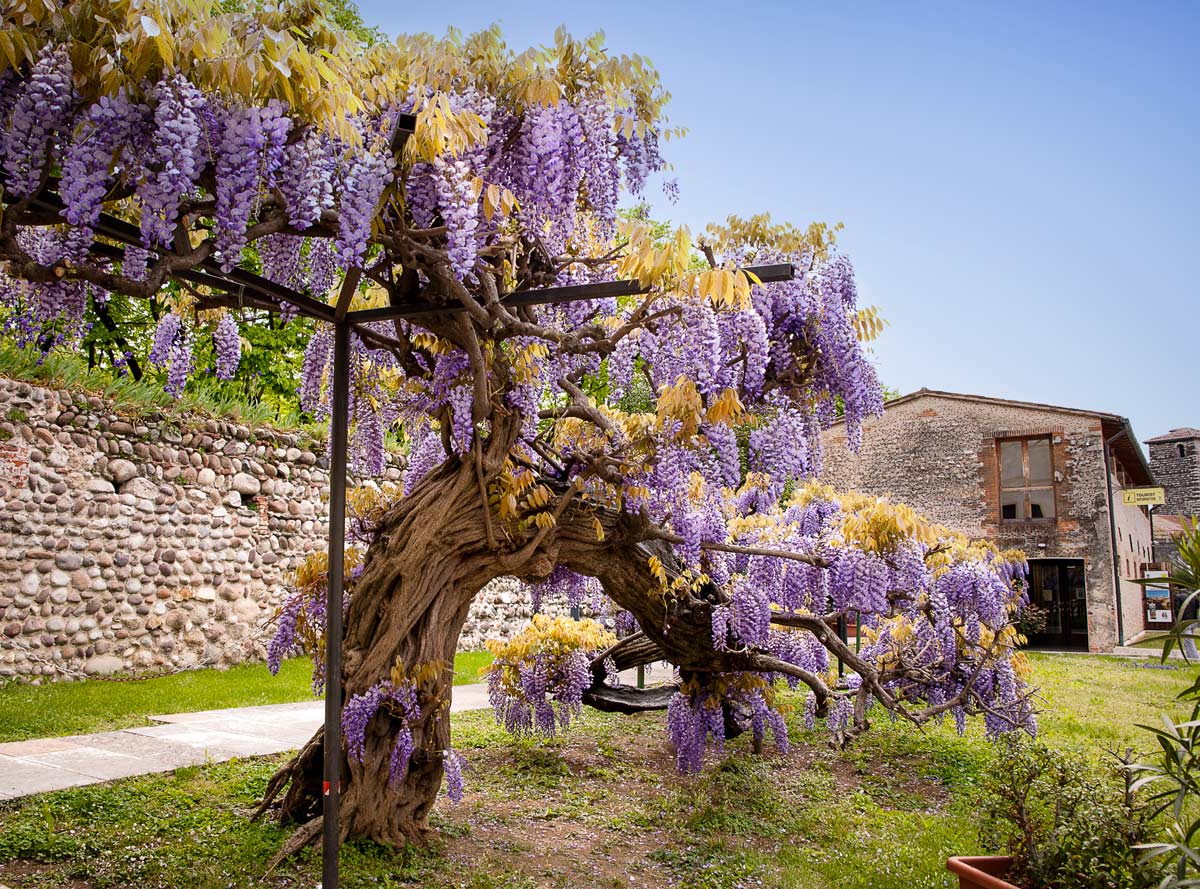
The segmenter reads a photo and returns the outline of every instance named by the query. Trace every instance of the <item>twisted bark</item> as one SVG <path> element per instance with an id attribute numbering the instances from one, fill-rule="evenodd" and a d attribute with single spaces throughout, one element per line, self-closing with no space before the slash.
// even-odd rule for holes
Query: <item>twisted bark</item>
<path id="1" fill-rule="evenodd" d="M 480 488 L 498 474 L 516 427 L 499 423 L 480 458 L 450 459 L 393 506 L 377 527 L 350 603 L 345 622 L 343 689 L 347 700 L 388 678 L 395 663 L 409 668 L 438 663 L 441 672 L 418 687 L 422 719 L 410 725 L 415 749 L 405 778 L 389 785 L 389 763 L 400 721 L 383 709 L 368 723 L 362 762 L 342 757 L 341 836 L 370 839 L 385 844 L 425 843 L 429 836 L 428 819 L 443 777 L 443 751 L 450 747 L 449 707 L 457 642 L 472 600 L 491 580 L 504 575 L 540 580 L 558 564 L 599 579 L 609 597 L 636 617 L 643 634 L 615 654 L 622 668 L 666 658 L 688 676 L 757 668 L 761 652 L 713 650 L 711 630 L 711 608 L 725 599 L 723 591 L 711 584 L 667 594 L 649 566 L 652 555 L 659 559 L 670 583 L 683 569 L 669 545 L 640 516 L 599 508 L 577 496 L 574 488 L 563 490 L 555 524 L 548 530 L 520 532 L 483 520 Z M 305 824 L 285 852 L 315 837 L 321 810 L 323 735 L 320 731 L 270 782 L 260 814 L 287 788 L 277 812 L 283 820 Z M 584 700 L 597 708 L 629 712 L 665 707 L 673 689 L 613 692 L 599 678 Z M 603 529 L 603 539 L 597 540 L 596 520 Z"/>

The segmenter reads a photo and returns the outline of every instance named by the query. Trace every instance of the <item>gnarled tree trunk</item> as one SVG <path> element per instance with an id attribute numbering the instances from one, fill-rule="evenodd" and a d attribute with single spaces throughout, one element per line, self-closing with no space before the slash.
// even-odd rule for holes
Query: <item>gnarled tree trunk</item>
<path id="1" fill-rule="evenodd" d="M 406 777 L 397 785 L 389 785 L 389 761 L 400 722 L 382 709 L 369 723 L 362 762 L 343 759 L 341 830 L 343 837 L 367 838 L 390 846 L 427 840 L 428 820 L 444 774 L 442 752 L 450 746 L 449 711 L 455 650 L 471 601 L 488 582 L 505 574 L 531 579 L 546 577 L 557 563 L 599 578 L 609 596 L 636 616 L 656 654 L 687 670 L 701 672 L 739 668 L 736 655 L 714 651 L 711 640 L 711 607 L 722 594 L 714 586 L 676 598 L 664 598 L 648 563 L 656 554 L 672 577 L 679 566 L 668 544 L 646 539 L 649 529 L 640 519 L 577 500 L 562 510 L 554 529 L 530 539 L 510 539 L 492 516 L 485 522 L 479 470 L 468 461 L 453 459 L 423 479 L 409 495 L 397 502 L 377 528 L 347 613 L 344 647 L 344 693 L 347 699 L 386 679 L 397 662 L 407 669 L 436 662 L 443 667 L 437 679 L 420 685 L 421 722 L 410 726 L 415 748 Z M 321 811 L 323 735 L 320 731 L 271 782 L 263 808 L 288 785 L 279 813 L 284 820 L 305 823 L 295 845 L 316 837 Z M 484 459 L 484 475 L 492 476 L 498 467 Z M 604 540 L 597 540 L 594 518 L 605 528 Z"/>
<path id="2" fill-rule="evenodd" d="M 368 552 L 361 577 L 356 582 L 345 623 L 343 688 L 346 700 L 387 678 L 397 663 L 408 669 L 433 663 L 442 667 L 436 679 L 419 684 L 420 723 L 410 725 L 414 750 L 405 779 L 394 785 L 389 785 L 389 761 L 400 722 L 382 710 L 369 722 L 361 763 L 344 757 L 341 796 L 341 830 L 343 837 L 361 837 L 392 845 L 424 841 L 428 831 L 427 820 L 442 780 L 442 751 L 449 747 L 449 708 L 455 649 L 472 600 L 483 587 L 502 572 L 486 535 L 477 476 L 473 467 L 454 459 L 435 471 L 386 515 Z M 290 783 L 279 813 L 285 821 L 309 822 L 320 817 L 324 734 L 320 731 L 268 787 L 268 799 Z"/>

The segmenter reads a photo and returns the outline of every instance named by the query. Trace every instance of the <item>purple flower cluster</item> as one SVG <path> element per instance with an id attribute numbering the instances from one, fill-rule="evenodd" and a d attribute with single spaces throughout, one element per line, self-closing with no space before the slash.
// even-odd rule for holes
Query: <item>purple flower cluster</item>
<path id="1" fill-rule="evenodd" d="M 396 786 L 403 782 L 412 756 L 414 740 L 412 730 L 421 720 L 422 713 L 415 684 L 411 680 L 398 683 L 389 679 L 380 682 L 361 693 L 351 696 L 343 707 L 341 724 L 348 758 L 361 764 L 366 754 L 366 741 L 368 725 L 382 709 L 399 725 L 391 727 L 395 734 L 389 759 L 389 784 Z"/>
<path id="2" fill-rule="evenodd" d="M 0 271 L 0 329 L 6 332 L 22 347 L 32 346 L 44 353 L 59 345 L 77 343 L 86 331 L 84 312 L 90 295 L 102 303 L 106 297 L 106 293 L 81 282 L 66 279 L 37 284 L 21 279 L 14 279 Z M 52 227 L 17 229 L 17 243 L 37 262 L 48 265 L 61 261 L 69 249 L 62 234 Z"/>
<path id="3" fill-rule="evenodd" d="M 167 371 L 165 390 L 175 398 L 181 396 L 192 368 L 192 334 L 185 326 L 180 315 L 175 312 L 168 312 L 162 316 L 156 328 L 153 344 L 148 359 L 151 364 Z"/>
<path id="4" fill-rule="evenodd" d="M 93 229 L 101 213 L 103 200 L 107 191 L 115 156 L 138 124 L 138 109 L 123 96 L 102 97 L 88 108 L 64 154 L 59 192 L 64 204 L 63 215 L 72 227 L 68 236 L 74 257 L 83 258 L 91 244 Z"/>
<path id="5" fill-rule="evenodd" d="M 406 723 L 397 733 L 389 760 L 389 785 L 394 786 L 399 785 L 407 773 L 413 750 L 413 737 L 410 729 Z"/>
<path id="6" fill-rule="evenodd" d="M 146 169 L 137 191 L 142 206 L 141 227 L 143 242 L 146 246 L 171 246 L 174 241 L 176 223 L 181 202 L 194 189 L 196 180 L 206 161 L 202 146 L 203 116 L 206 102 L 202 94 L 180 74 L 159 81 L 154 91 L 153 133 L 144 163 Z"/>
<path id="7" fill-rule="evenodd" d="M 465 761 L 459 753 L 452 749 L 445 749 L 443 753 L 443 767 L 448 799 L 456 805 L 462 801 L 464 791 L 463 772 L 465 768 Z"/>
<path id="8" fill-rule="evenodd" d="M 285 658 L 301 650 L 301 643 L 297 636 L 297 623 L 305 601 L 304 597 L 295 593 L 286 600 L 280 610 L 276 620 L 276 630 L 267 647 L 267 666 L 272 675 L 277 675 Z"/>
<path id="9" fill-rule="evenodd" d="M 231 380 L 236 372 L 240 361 L 241 353 L 241 340 L 237 324 L 231 314 L 225 313 L 219 319 L 213 334 L 213 341 L 216 354 L 216 376 L 223 380 Z"/>
<path id="10" fill-rule="evenodd" d="M 710 736 L 718 753 L 723 749 L 725 738 L 724 714 L 720 706 L 707 706 L 708 695 L 705 691 L 691 696 L 678 691 L 669 701 L 667 716 L 667 734 L 675 749 L 677 769 L 685 773 L 695 773 L 701 771 L 704 753 Z"/>
<path id="11" fill-rule="evenodd" d="M 122 274 L 136 281 L 145 280 L 148 268 L 150 257 L 149 251 L 140 246 L 129 245 L 124 248 L 124 258 L 122 264 Z"/>
<path id="12" fill-rule="evenodd" d="M 566 606 L 571 609 L 582 608 L 586 602 L 595 604 L 603 592 L 600 583 L 596 578 L 574 572 L 563 565 L 556 565 L 549 576 L 542 580 L 528 584 L 531 597 L 533 612 L 540 612 L 546 598 L 553 595 L 560 595 L 564 598 Z"/>
<path id="13" fill-rule="evenodd" d="M 298 229 L 307 229 L 320 219 L 322 211 L 333 207 L 334 177 L 337 165 L 329 141 L 310 129 L 303 138 L 287 145 L 284 150 L 284 159 L 276 179 L 284 199 L 290 223 Z"/>
<path id="14" fill-rule="evenodd" d="M 339 261 L 344 268 L 359 266 L 366 250 L 372 226 L 383 191 L 392 179 L 391 166 L 388 158 L 368 150 L 353 156 L 345 166 L 345 171 L 340 183 L 339 224 L 337 243 Z"/>
<path id="15" fill-rule="evenodd" d="M 322 325 L 317 328 L 306 347 L 301 369 L 301 381 L 298 392 L 301 406 L 305 411 L 319 414 L 323 405 L 322 398 L 326 373 L 332 356 L 333 348 L 333 328 L 329 325 Z"/>
<path id="16" fill-rule="evenodd" d="M 31 197 L 40 186 L 52 153 L 52 140 L 56 132 L 65 127 L 76 98 L 73 82 L 73 70 L 67 46 L 46 45 L 31 68 L 27 81 L 8 84 L 18 91 L 0 142 L 7 190 L 20 197 Z"/>
<path id="17" fill-rule="evenodd" d="M 307 287 L 310 294 L 319 299 L 324 299 L 332 288 L 336 277 L 336 255 L 333 244 L 327 239 L 319 238 L 310 241 L 307 257 L 308 272 Z"/>
<path id="18" fill-rule="evenodd" d="M 470 165 L 466 159 L 453 159 L 445 160 L 440 157 L 433 162 L 433 180 L 444 219 L 448 227 L 447 248 L 451 267 L 460 280 L 465 281 L 474 277 L 474 267 L 478 246 L 475 233 L 480 221 L 479 202 L 472 178 Z"/>
<path id="19" fill-rule="evenodd" d="M 278 104 L 273 103 L 263 107 L 234 108 L 227 111 L 216 153 L 215 251 L 224 271 L 229 271 L 236 265 L 247 242 L 246 231 L 262 190 L 282 163 L 284 150 L 291 122 Z"/>
<path id="20" fill-rule="evenodd" d="M 392 687 L 390 681 L 385 681 L 372 686 L 362 693 L 351 696 L 342 707 L 341 726 L 348 757 L 352 760 L 361 763 L 365 756 L 366 735 L 368 724 L 389 699 Z"/>
<path id="21" fill-rule="evenodd" d="M 260 239 L 256 243 L 262 264 L 262 272 L 266 278 L 286 287 L 300 291 L 305 290 L 306 282 L 302 260 L 303 237 L 284 234 L 273 234 Z"/>
<path id="22" fill-rule="evenodd" d="M 448 458 L 439 435 L 435 432 L 427 430 L 418 438 L 411 445 L 403 477 L 402 492 L 405 495 L 409 494 L 419 481 Z"/>
<path id="23" fill-rule="evenodd" d="M 516 671 L 519 680 L 515 689 L 505 679 L 506 670 L 493 668 L 488 675 L 489 700 L 492 705 L 497 722 L 514 734 L 540 733 L 552 737 L 568 726 L 571 720 L 581 714 L 583 693 L 591 685 L 592 679 L 589 653 L 578 650 L 561 653 L 537 652 L 517 663 L 506 665 Z"/>

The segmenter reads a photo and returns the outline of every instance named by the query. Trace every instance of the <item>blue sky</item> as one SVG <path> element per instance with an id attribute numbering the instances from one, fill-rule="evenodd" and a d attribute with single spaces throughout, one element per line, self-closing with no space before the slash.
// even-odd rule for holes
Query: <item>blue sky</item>
<path id="1" fill-rule="evenodd" d="M 390 33 L 481 28 L 498 21 L 514 48 L 547 42 L 559 23 L 578 35 L 604 29 L 611 51 L 642 53 L 655 63 L 673 96 L 668 113 L 689 135 L 666 146 L 682 191 L 675 207 L 653 190 L 656 215 L 700 229 L 709 221 L 762 211 L 802 224 L 814 219 L 846 223 L 840 243 L 856 264 L 862 301 L 879 305 L 890 324 L 876 350 L 881 377 L 904 393 L 923 386 L 1114 412 L 1130 417 L 1143 440 L 1177 426 L 1200 426 L 1200 390 L 1195 376 L 1200 298 L 1192 272 L 1200 239 L 1200 4 L 812 4 L 759 2 L 667 4 L 643 2 L 406 4 L 361 0 L 363 18 Z"/>

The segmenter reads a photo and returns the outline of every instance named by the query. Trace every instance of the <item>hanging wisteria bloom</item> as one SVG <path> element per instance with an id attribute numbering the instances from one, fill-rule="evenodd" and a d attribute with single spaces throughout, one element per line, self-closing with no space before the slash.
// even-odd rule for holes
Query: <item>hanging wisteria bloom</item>
<path id="1" fill-rule="evenodd" d="M 176 398 L 181 397 L 192 368 L 193 355 L 191 331 L 184 325 L 182 317 L 177 312 L 166 312 L 157 325 L 152 347 L 148 357 L 151 364 L 167 371 L 167 379 L 164 387 L 168 394 Z"/>
<path id="2" fill-rule="evenodd" d="M 241 357 L 241 340 L 237 324 L 231 314 L 225 313 L 219 319 L 213 334 L 213 339 L 216 356 L 216 376 L 223 380 L 232 380 L 235 374 Z"/>
<path id="3" fill-rule="evenodd" d="M 592 683 L 591 657 L 598 651 L 614 643 L 617 639 L 594 620 L 579 620 L 535 614 L 528 628 L 508 642 L 490 641 L 486 644 L 494 659 L 488 670 L 488 693 L 498 722 L 514 733 L 536 732 L 552 737 L 581 713 L 583 693 Z"/>

